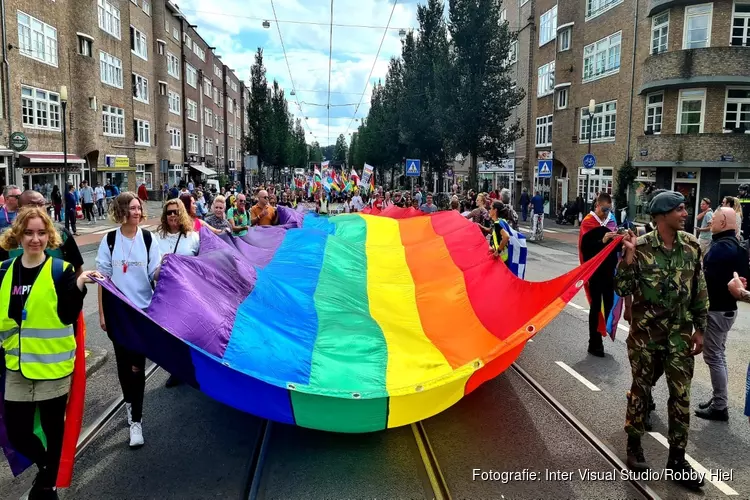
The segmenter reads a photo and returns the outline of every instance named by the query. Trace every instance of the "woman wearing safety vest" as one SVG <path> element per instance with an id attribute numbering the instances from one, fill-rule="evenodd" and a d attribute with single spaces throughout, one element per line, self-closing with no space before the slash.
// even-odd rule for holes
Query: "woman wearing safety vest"
<path id="1" fill-rule="evenodd" d="M 37 206 L 30 206 L 21 210 L 10 229 L 0 237 L 0 246 L 7 250 L 21 246 L 24 250 L 22 256 L 4 261 L 0 268 L 0 338 L 4 350 L 5 372 L 4 418 L 10 442 L 17 451 L 34 462 L 40 468 L 28 499 L 57 498 L 55 487 L 62 450 L 66 408 L 75 361 L 76 343 L 74 325 L 81 311 L 86 293 L 85 283 L 93 283 L 91 277 L 102 278 L 97 271 L 85 271 L 77 278 L 71 264 L 45 254 L 47 248 L 57 248 L 62 244 L 61 239 L 45 209 Z M 35 417 L 38 408 L 47 448 L 34 433 Z"/>
<path id="2" fill-rule="evenodd" d="M 116 197 L 110 208 L 111 221 L 122 224 L 119 228 L 112 231 L 103 238 L 99 247 L 96 259 L 97 268 L 101 274 L 109 278 L 116 287 L 137 307 L 143 310 L 147 309 L 150 304 L 153 294 L 152 282 L 158 279 L 161 257 L 159 245 L 152 233 L 139 229 L 139 224 L 146 218 L 142 202 L 133 192 L 124 192 Z M 123 392 L 123 398 L 126 403 L 127 416 L 130 429 L 130 448 L 137 448 L 144 444 L 141 420 L 145 387 L 145 356 L 117 342 L 109 335 L 113 343 L 119 381 Z M 103 306 L 103 288 L 99 287 L 99 316 L 101 329 L 107 332 L 106 312 Z"/>
<path id="3" fill-rule="evenodd" d="M 494 201 L 490 211 L 490 218 L 492 219 L 491 248 L 490 252 L 496 258 L 501 258 L 503 262 L 507 263 L 508 257 L 508 243 L 510 239 L 510 235 L 506 227 L 507 223 L 500 218 L 500 213 L 505 207 L 503 203 L 499 201 Z"/>

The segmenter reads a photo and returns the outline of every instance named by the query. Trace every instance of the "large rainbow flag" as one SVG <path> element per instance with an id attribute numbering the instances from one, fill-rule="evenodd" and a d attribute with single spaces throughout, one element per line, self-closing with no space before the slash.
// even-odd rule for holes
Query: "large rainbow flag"
<path id="1" fill-rule="evenodd" d="M 106 320 L 112 335 L 124 344 L 143 353 L 170 372 L 211 397 L 230 406 L 274 421 L 329 431 L 360 433 L 405 425 L 438 414 L 507 368 L 519 355 L 527 341 L 555 317 L 583 285 L 607 252 L 555 280 L 535 283 L 516 278 L 503 262 L 489 256 L 487 242 L 478 228 L 455 211 L 426 215 L 416 210 L 391 207 L 379 215 L 346 214 L 328 218 L 279 208 L 281 226 L 257 228 L 244 237 L 218 236 L 202 229 L 200 255 L 193 257 L 167 255 L 152 303 L 146 312 L 135 307 L 108 282 L 103 282 Z"/>

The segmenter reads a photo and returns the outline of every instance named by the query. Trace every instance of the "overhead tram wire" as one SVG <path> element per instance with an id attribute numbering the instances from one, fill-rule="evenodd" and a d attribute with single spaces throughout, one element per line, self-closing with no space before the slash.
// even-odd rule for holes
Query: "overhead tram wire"
<path id="1" fill-rule="evenodd" d="M 388 32 L 390 25 L 391 20 L 395 10 L 398 0 L 394 0 L 394 1 L 387 25 L 384 30 L 384 32 L 369 75 L 364 88 L 360 96 L 359 103 L 355 109 L 353 116 L 344 134 L 345 138 L 352 124 L 356 118 L 357 113 L 366 92 L 370 84 L 371 79 L 381 50 L 386 36 Z"/>
<path id="2" fill-rule="evenodd" d="M 263 21 L 269 20 L 267 18 L 239 15 L 196 9 L 180 9 L 184 12 L 191 12 L 195 13 L 222 16 L 252 20 Z M 333 23 L 334 27 L 356 28 L 365 29 L 384 29 L 398 31 L 402 29 L 408 30 L 414 28 L 410 27 L 389 27 L 369 25 L 348 24 L 340 23 Z M 330 22 L 326 23 L 322 22 L 291 20 L 282 20 L 274 19 L 275 22 L 279 23 L 322 26 L 331 26 Z"/>
<path id="3" fill-rule="evenodd" d="M 330 15 L 330 27 L 329 50 L 329 63 L 328 86 L 328 104 L 327 109 L 328 145 L 332 144 L 331 143 L 330 132 L 330 106 L 331 86 L 332 52 L 333 19 L 334 9 L 334 0 L 331 0 Z"/>
<path id="4" fill-rule="evenodd" d="M 273 0 L 271 0 L 271 4 L 274 17 L 285 61 L 288 71 L 291 84 L 298 110 L 303 117 L 306 126 L 316 142 L 318 141 L 317 137 L 312 130 L 303 111 L 296 91 L 295 90 L 295 85 L 287 55 L 276 12 Z"/>

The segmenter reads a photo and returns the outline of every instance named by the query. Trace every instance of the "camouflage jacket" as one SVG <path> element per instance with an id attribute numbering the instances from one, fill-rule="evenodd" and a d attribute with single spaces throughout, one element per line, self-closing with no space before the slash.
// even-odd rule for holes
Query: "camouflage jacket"
<path id="1" fill-rule="evenodd" d="M 644 344 L 651 342 L 662 344 L 668 343 L 671 349 L 682 350 L 690 347 L 693 328 L 704 332 L 707 324 L 708 306 L 708 294 L 702 267 L 700 246 L 697 239 L 688 233 L 679 231 L 672 251 L 665 249 L 657 230 L 638 238 L 633 265 L 626 265 L 624 258 L 618 265 L 615 276 L 615 291 L 621 296 L 633 295 L 632 314 L 630 333 L 631 341 Z"/>

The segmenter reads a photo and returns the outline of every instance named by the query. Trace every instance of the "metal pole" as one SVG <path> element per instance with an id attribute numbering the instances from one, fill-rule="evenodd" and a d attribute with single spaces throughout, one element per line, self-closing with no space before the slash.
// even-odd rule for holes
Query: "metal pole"
<path id="1" fill-rule="evenodd" d="M 67 180 L 67 169 L 68 165 L 67 158 L 67 140 L 66 119 L 66 115 L 67 101 L 61 101 L 62 109 L 62 125 L 63 147 L 63 183 L 64 187 L 63 198 L 63 212 L 67 217 L 67 209 L 66 196 L 68 191 Z"/>
<path id="2" fill-rule="evenodd" d="M 588 150 L 588 154 L 591 154 L 592 141 L 593 129 L 593 114 L 589 113 L 589 135 Z M 590 211 L 589 202 L 589 190 L 590 174 L 589 169 L 586 169 L 586 180 L 585 200 L 585 205 Z"/>

